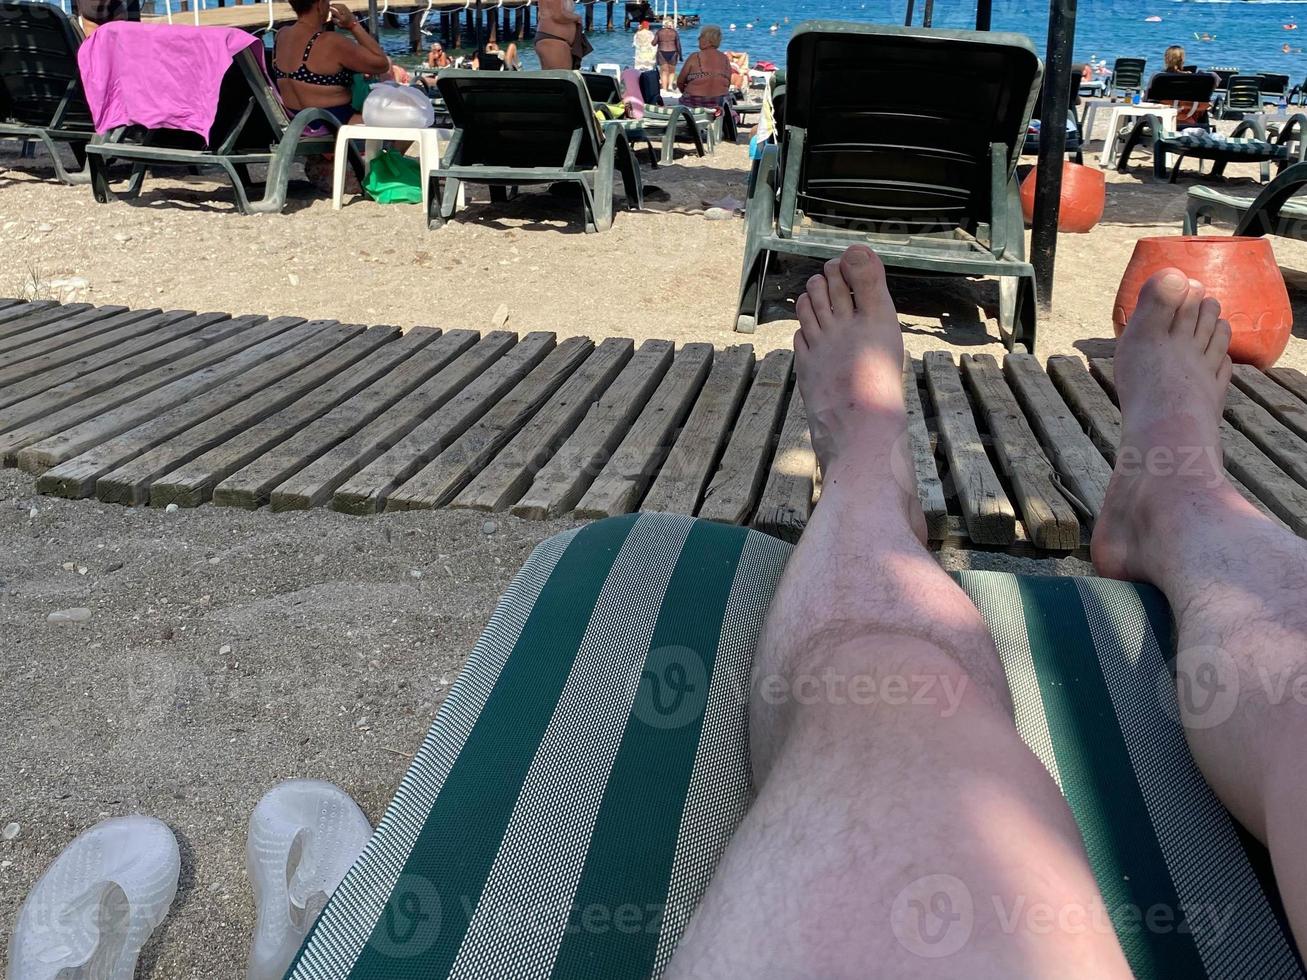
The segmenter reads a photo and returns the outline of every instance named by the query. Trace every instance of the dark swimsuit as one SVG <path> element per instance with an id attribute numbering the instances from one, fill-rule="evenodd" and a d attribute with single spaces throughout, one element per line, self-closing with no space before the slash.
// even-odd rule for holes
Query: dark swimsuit
<path id="1" fill-rule="evenodd" d="M 354 72 L 346 67 L 328 76 L 313 72 L 306 66 L 313 46 L 324 31 L 318 31 L 312 35 L 305 47 L 299 67 L 291 72 L 286 72 L 277 67 L 274 59 L 273 70 L 274 81 L 289 79 L 312 85 L 350 89 L 352 85 Z M 354 114 L 353 104 L 347 103 L 343 105 L 311 108 L 322 108 L 343 124 L 347 124 Z M 306 111 L 302 108 L 296 112 Z"/>

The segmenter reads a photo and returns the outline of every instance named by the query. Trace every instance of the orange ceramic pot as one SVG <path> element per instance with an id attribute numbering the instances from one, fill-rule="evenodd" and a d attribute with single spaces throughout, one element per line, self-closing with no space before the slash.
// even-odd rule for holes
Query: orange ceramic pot
<path id="1" fill-rule="evenodd" d="M 1262 370 L 1272 366 L 1287 346 L 1293 323 L 1292 310 L 1284 281 L 1268 239 L 1243 237 L 1174 236 L 1139 239 L 1116 296 L 1113 311 L 1114 328 L 1118 337 L 1135 307 L 1140 289 L 1148 278 L 1161 269 L 1173 266 L 1204 285 L 1208 294 L 1221 302 L 1222 316 L 1231 323 L 1232 337 L 1229 353 L 1233 361 L 1252 365 Z"/>
<path id="2" fill-rule="evenodd" d="M 1060 210 L 1058 226 L 1060 232 L 1085 233 L 1093 229 L 1101 219 L 1105 208 L 1105 177 L 1102 171 L 1067 161 L 1063 166 Z M 1020 187 L 1022 208 L 1026 223 L 1030 224 L 1033 219 L 1035 187 L 1037 180 L 1037 168 L 1032 168 Z"/>

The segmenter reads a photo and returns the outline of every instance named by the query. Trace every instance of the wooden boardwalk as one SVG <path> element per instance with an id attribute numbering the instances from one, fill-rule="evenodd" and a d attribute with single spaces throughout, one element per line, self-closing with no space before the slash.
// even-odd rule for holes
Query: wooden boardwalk
<path id="1" fill-rule="evenodd" d="M 642 509 L 678 512 L 751 525 L 793 541 L 803 531 L 817 491 L 816 465 L 788 350 L 757 358 L 749 344 L 716 350 L 709 344 L 575 338 L 558 341 L 553 334 L 398 328 L 319 321 L 0 300 L 0 460 L 34 475 L 40 493 L 142 506 L 228 506 L 279 511 L 323 506 L 353 514 L 446 507 L 508 512 L 527 519 L 609 516 Z M 1044 367 L 1031 355 L 963 355 L 939 351 L 905 364 L 913 466 L 933 543 L 1041 555 L 1084 554 L 1121 435 L 1110 360 L 1055 356 Z M 1299 534 L 1307 537 L 1307 375 L 1288 368 L 1262 373 L 1240 366 L 1235 373 L 1223 430 L 1225 464 L 1243 495 Z"/>

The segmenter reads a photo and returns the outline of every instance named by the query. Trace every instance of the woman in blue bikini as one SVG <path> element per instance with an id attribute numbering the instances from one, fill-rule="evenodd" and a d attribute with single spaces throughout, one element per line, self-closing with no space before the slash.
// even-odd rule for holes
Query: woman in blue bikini
<path id="1" fill-rule="evenodd" d="M 324 109 L 344 124 L 360 120 L 351 105 L 353 74 L 378 75 L 390 72 L 392 64 L 376 40 L 370 35 L 343 4 L 332 4 L 327 0 L 289 0 L 298 17 L 297 22 L 277 32 L 273 69 L 273 78 L 284 103 L 291 112 L 314 108 Z M 338 28 L 353 35 L 353 42 L 328 27 Z"/>

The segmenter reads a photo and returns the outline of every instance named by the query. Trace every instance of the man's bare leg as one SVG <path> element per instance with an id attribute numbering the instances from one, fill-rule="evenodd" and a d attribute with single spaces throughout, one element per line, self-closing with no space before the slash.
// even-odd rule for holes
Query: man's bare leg
<path id="1" fill-rule="evenodd" d="M 668 977 L 774 977 L 1061 976 L 1072 962 L 1079 977 L 1129 976 L 1112 929 L 1087 927 L 1085 916 L 1101 901 L 1072 818 L 1052 779 L 1018 738 L 996 649 L 977 610 L 928 553 L 908 448 L 901 382 L 902 334 L 878 258 L 857 246 L 811 281 L 798 306 L 801 329 L 795 338 L 798 375 L 823 471 L 823 495 L 778 588 L 757 652 L 751 700 L 751 747 L 758 798 L 735 834 L 668 970 Z M 1021 912 L 1039 906 L 1079 928 L 1030 929 Z"/>
<path id="2" fill-rule="evenodd" d="M 1150 280 L 1116 350 L 1115 375 L 1123 416 L 1122 449 L 1092 546 L 1096 570 L 1108 576 L 1149 581 L 1163 590 L 1178 621 L 1176 669 L 1181 716 L 1194 757 L 1211 786 L 1238 820 L 1269 847 L 1280 890 L 1300 949 L 1307 940 L 1307 845 L 1300 831 L 1307 810 L 1307 784 L 1301 761 L 1307 742 L 1307 543 L 1252 508 L 1232 487 L 1222 472 L 1219 427 L 1231 366 L 1226 353 L 1231 335 L 1217 304 L 1177 270 L 1167 270 Z"/>

